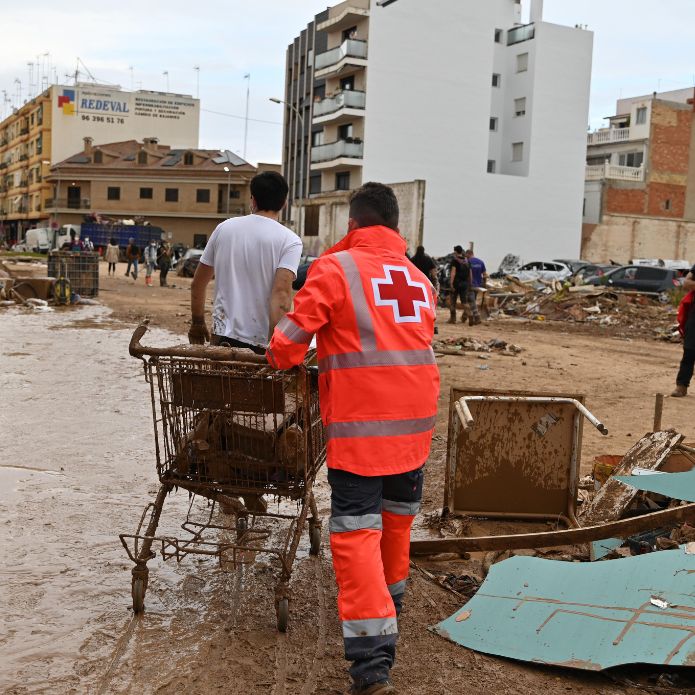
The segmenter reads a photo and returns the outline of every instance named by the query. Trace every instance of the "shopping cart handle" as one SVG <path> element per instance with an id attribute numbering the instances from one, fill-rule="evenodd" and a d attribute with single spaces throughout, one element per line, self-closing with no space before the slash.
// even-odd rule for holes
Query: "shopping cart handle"
<path id="1" fill-rule="evenodd" d="M 164 348 L 147 347 L 142 345 L 140 341 L 148 330 L 147 324 L 143 323 L 136 328 L 131 338 L 129 346 L 129 352 L 131 356 L 139 358 L 150 356 L 202 358 L 217 361 L 232 361 L 267 365 L 267 359 L 263 356 L 255 354 L 249 350 L 242 350 L 220 346 L 183 345 L 174 347 Z"/>

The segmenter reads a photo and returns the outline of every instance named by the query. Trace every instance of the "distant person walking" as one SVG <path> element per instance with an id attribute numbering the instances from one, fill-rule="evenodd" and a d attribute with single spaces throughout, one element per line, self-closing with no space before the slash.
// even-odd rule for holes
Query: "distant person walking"
<path id="1" fill-rule="evenodd" d="M 684 298 L 678 311 L 679 328 L 683 336 L 683 354 L 676 380 L 676 387 L 670 396 L 675 397 L 686 397 L 695 367 L 695 309 L 693 301 L 695 297 L 695 267 L 694 265 L 681 286 L 688 293 Z"/>
<path id="2" fill-rule="evenodd" d="M 485 310 L 486 315 L 488 314 L 486 298 L 488 273 L 484 262 L 475 256 L 473 250 L 469 249 L 465 254 L 466 258 L 471 269 L 472 289 L 473 295 L 472 300 L 477 309 L 477 296 L 481 295 L 481 310 Z M 475 322 L 480 324 L 480 318 L 476 310 L 476 315 Z"/>
<path id="3" fill-rule="evenodd" d="M 103 257 L 108 264 L 108 273 L 109 277 L 113 273 L 114 277 L 116 272 L 116 264 L 118 263 L 119 259 L 120 250 L 115 238 L 111 238 L 107 246 Z"/>
<path id="4" fill-rule="evenodd" d="M 450 288 L 450 318 L 448 322 L 452 324 L 456 323 L 456 305 L 459 298 L 463 306 L 461 321 L 465 322 L 467 313 L 470 326 L 480 322 L 477 306 L 474 300 L 475 295 L 472 291 L 472 281 L 471 268 L 466 258 L 462 247 L 458 244 L 454 249 L 454 255 L 450 264 L 449 284 Z"/>
<path id="5" fill-rule="evenodd" d="M 146 275 L 145 282 L 147 286 L 152 286 L 152 275 L 157 263 L 157 248 L 156 241 L 152 240 L 149 245 L 145 248 L 144 257 L 144 261 L 146 265 Z"/>
<path id="6" fill-rule="evenodd" d="M 160 272 L 160 286 L 164 287 L 168 287 L 167 278 L 168 273 L 171 266 L 172 252 L 168 242 L 163 242 L 159 250 L 158 257 L 158 265 Z"/>
<path id="7" fill-rule="evenodd" d="M 136 244 L 134 238 L 130 238 L 128 246 L 126 249 L 127 269 L 125 274 L 127 278 L 131 273 L 131 266 L 132 268 L 132 276 L 135 281 L 137 279 L 138 269 L 138 265 L 140 257 L 140 249 Z"/>
<path id="8" fill-rule="evenodd" d="M 439 290 L 439 285 L 437 271 L 437 266 L 433 259 L 428 255 L 425 252 L 424 246 L 418 246 L 414 255 L 410 260 L 426 277 L 431 280 L 433 286 L 438 293 Z"/>

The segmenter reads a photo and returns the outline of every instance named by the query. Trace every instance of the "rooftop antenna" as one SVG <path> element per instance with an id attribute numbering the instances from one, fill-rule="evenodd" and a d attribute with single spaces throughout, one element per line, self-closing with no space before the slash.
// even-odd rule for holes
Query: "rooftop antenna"
<path id="1" fill-rule="evenodd" d="M 196 98 L 199 99 L 200 76 L 200 67 L 201 66 L 197 65 L 193 67 L 193 69 L 196 73 Z"/>
<path id="2" fill-rule="evenodd" d="M 34 82 L 33 84 L 34 62 L 29 62 L 27 63 L 29 75 L 28 86 L 28 93 L 30 97 L 34 95 Z"/>
<path id="3" fill-rule="evenodd" d="M 166 91 L 168 92 L 170 91 L 169 74 L 168 70 L 167 70 L 163 72 L 163 75 L 166 79 Z"/>
<path id="4" fill-rule="evenodd" d="M 17 86 L 17 102 L 19 108 L 22 104 L 22 83 L 20 79 L 15 77 L 14 82 Z"/>
<path id="5" fill-rule="evenodd" d="M 243 159 L 246 160 L 247 152 L 248 129 L 249 117 L 250 84 L 251 75 L 252 74 L 248 73 L 243 76 L 247 81 L 246 107 L 245 118 L 244 140 L 243 153 Z"/>
<path id="6" fill-rule="evenodd" d="M 133 66 L 129 66 L 130 78 L 131 87 L 131 91 L 134 91 L 134 68 Z"/>
<path id="7" fill-rule="evenodd" d="M 50 77 L 50 54 L 47 50 L 42 56 L 42 65 L 41 86 L 41 90 L 47 89 L 49 85 Z"/>

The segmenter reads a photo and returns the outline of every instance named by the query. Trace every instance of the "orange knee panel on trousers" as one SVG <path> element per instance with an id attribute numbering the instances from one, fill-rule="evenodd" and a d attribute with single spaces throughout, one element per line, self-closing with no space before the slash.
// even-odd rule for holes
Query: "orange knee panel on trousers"
<path id="1" fill-rule="evenodd" d="M 397 514 L 386 511 L 382 511 L 383 528 L 381 542 L 381 553 L 386 583 L 388 586 L 407 578 L 409 573 L 409 564 L 410 534 L 414 516 Z"/>
<path id="2" fill-rule="evenodd" d="M 360 530 L 331 534 L 331 547 L 333 558 L 333 563 L 339 590 L 338 597 L 338 610 L 341 621 L 392 617 L 396 616 L 393 601 L 387 589 L 381 557 L 381 531 L 373 529 Z"/>

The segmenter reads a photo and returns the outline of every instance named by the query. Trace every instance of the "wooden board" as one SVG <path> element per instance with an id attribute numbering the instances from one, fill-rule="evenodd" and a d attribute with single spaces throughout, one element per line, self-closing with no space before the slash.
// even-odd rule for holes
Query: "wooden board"
<path id="1" fill-rule="evenodd" d="M 634 467 L 638 467 L 651 470 L 658 470 L 668 457 L 673 449 L 683 440 L 684 436 L 670 430 L 646 434 L 627 452 L 614 472 L 612 476 L 630 476 Z M 582 523 L 586 525 L 592 525 L 621 518 L 638 493 L 636 489 L 611 477 L 600 490 L 582 514 Z"/>

